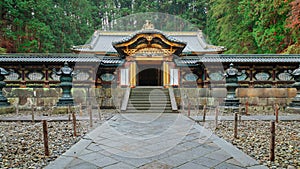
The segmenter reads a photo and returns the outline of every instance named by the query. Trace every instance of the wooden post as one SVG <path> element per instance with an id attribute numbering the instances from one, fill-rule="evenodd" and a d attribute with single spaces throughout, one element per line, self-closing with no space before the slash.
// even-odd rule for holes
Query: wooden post
<path id="1" fill-rule="evenodd" d="M 188 106 L 188 118 L 190 115 L 191 103 L 189 101 Z"/>
<path id="2" fill-rule="evenodd" d="M 71 117 L 72 113 L 70 107 L 70 106 L 69 104 L 67 111 L 68 117 L 68 121 L 71 121 Z"/>
<path id="3" fill-rule="evenodd" d="M 238 130 L 237 132 L 238 124 L 238 113 L 234 113 L 234 137 L 235 139 L 238 138 L 237 136 Z"/>
<path id="4" fill-rule="evenodd" d="M 275 122 L 273 121 L 271 121 L 271 126 L 270 130 L 271 134 L 270 141 L 270 161 L 274 161 L 275 159 Z"/>
<path id="5" fill-rule="evenodd" d="M 48 132 L 47 121 L 46 120 L 42 120 L 43 126 L 43 132 L 44 142 L 45 156 L 49 156 L 50 155 L 49 151 L 48 138 Z"/>
<path id="6" fill-rule="evenodd" d="M 97 106 L 98 112 L 99 120 L 101 120 L 101 112 L 100 105 Z"/>
<path id="7" fill-rule="evenodd" d="M 275 111 L 276 123 L 278 123 L 278 117 L 279 111 L 278 113 L 279 108 L 278 104 L 275 104 Z"/>
<path id="8" fill-rule="evenodd" d="M 34 105 L 32 105 L 32 113 L 31 114 L 32 118 L 32 122 L 34 122 Z"/>
<path id="9" fill-rule="evenodd" d="M 80 103 L 79 108 L 79 116 L 82 116 L 83 114 L 82 107 L 82 103 Z"/>
<path id="10" fill-rule="evenodd" d="M 69 104 L 68 106 L 67 113 L 70 114 L 71 112 L 71 108 Z"/>
<path id="11" fill-rule="evenodd" d="M 215 127 L 217 130 L 218 126 L 218 105 L 215 109 Z"/>
<path id="12" fill-rule="evenodd" d="M 182 99 L 182 109 L 183 111 L 181 112 L 185 112 L 185 103 L 184 99 L 186 98 Z M 185 96 L 184 95 L 184 97 L 185 97 Z"/>
<path id="13" fill-rule="evenodd" d="M 89 106 L 89 110 L 90 124 L 91 129 L 93 126 L 92 111 L 92 105 Z"/>
<path id="14" fill-rule="evenodd" d="M 206 118 L 206 105 L 204 105 L 203 108 L 203 122 L 205 122 Z"/>
<path id="15" fill-rule="evenodd" d="M 48 116 L 51 116 L 54 108 L 54 104 L 53 107 L 50 102 L 48 105 Z"/>
<path id="16" fill-rule="evenodd" d="M 76 129 L 76 119 L 75 112 L 72 112 L 73 128 L 74 131 L 73 136 L 76 137 L 77 136 Z"/>
<path id="17" fill-rule="evenodd" d="M 248 115 L 248 111 L 249 103 L 247 99 L 245 107 L 245 115 Z"/>
<path id="18" fill-rule="evenodd" d="M 17 103 L 16 106 L 16 113 L 18 116 L 19 112 L 19 103 Z M 18 100 L 18 102 L 19 102 L 19 101 Z"/>

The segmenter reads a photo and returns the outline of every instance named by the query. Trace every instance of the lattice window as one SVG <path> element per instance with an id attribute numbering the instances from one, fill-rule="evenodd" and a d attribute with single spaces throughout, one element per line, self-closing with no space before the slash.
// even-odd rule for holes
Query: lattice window
<path id="1" fill-rule="evenodd" d="M 255 75 L 255 79 L 259 81 L 265 81 L 269 80 L 271 76 L 270 75 L 269 73 L 265 72 L 260 72 L 256 74 Z"/>
<path id="2" fill-rule="evenodd" d="M 215 73 L 210 73 L 209 76 L 210 79 L 214 81 L 220 81 L 224 79 L 222 73 L 220 72 L 213 72 Z"/>
<path id="3" fill-rule="evenodd" d="M 90 74 L 87 72 L 79 72 L 75 77 L 76 80 L 85 81 L 89 79 L 90 78 Z"/>
<path id="4" fill-rule="evenodd" d="M 14 72 L 12 73 L 9 74 L 11 75 L 5 76 L 7 80 L 14 81 L 19 80 L 20 76 L 21 77 L 19 73 Z"/>
<path id="5" fill-rule="evenodd" d="M 50 77 L 52 80 L 59 81 L 60 79 L 59 75 L 58 77 L 53 71 L 50 75 Z"/>
<path id="6" fill-rule="evenodd" d="M 36 71 L 28 73 L 27 77 L 28 77 L 29 80 L 37 81 L 38 80 L 42 80 L 44 76 L 45 75 L 41 72 L 39 71 Z"/>
<path id="7" fill-rule="evenodd" d="M 238 81 L 243 81 L 247 79 L 248 78 L 248 74 L 247 73 L 243 73 L 239 76 L 238 77 Z"/>
<path id="8" fill-rule="evenodd" d="M 283 73 L 278 74 L 278 79 L 284 81 L 289 81 L 293 78 L 292 77 L 289 73 L 285 72 L 281 72 Z"/>
<path id="9" fill-rule="evenodd" d="M 187 73 L 184 77 L 185 80 L 188 81 L 196 81 L 198 78 L 199 77 L 195 74 L 191 73 Z"/>
<path id="10" fill-rule="evenodd" d="M 108 81 L 106 82 L 112 81 L 116 78 L 115 77 L 113 74 L 109 73 L 104 73 L 106 74 L 103 74 L 99 77 L 104 81 Z"/>

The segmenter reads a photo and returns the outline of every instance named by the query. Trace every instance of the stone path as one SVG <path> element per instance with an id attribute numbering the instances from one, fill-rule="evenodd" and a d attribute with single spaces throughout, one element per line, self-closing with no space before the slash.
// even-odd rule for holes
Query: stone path
<path id="1" fill-rule="evenodd" d="M 76 168 L 80 169 L 89 168 L 120 169 L 141 168 L 145 169 L 152 168 L 162 168 L 166 169 L 171 168 L 181 169 L 185 168 L 190 169 L 205 169 L 210 168 L 223 169 L 227 168 L 234 169 L 248 168 L 249 169 L 267 168 L 267 167 L 259 165 L 257 161 L 248 156 L 227 142 L 214 135 L 209 129 L 206 129 L 196 123 L 192 120 L 180 114 L 136 114 L 118 114 L 88 134 L 79 142 L 57 159 L 46 167 L 47 169 L 58 168 Z"/>

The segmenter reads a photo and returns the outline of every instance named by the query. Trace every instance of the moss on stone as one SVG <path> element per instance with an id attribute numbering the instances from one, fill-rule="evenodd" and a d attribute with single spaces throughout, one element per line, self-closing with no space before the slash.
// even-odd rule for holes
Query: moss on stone
<path id="1" fill-rule="evenodd" d="M 16 108 L 15 107 L 11 105 L 12 106 L 0 107 L 0 114 L 8 114 L 15 113 L 16 112 Z"/>
<path id="2" fill-rule="evenodd" d="M 53 109 L 52 113 L 55 114 L 68 114 L 68 106 L 55 106 Z M 75 112 L 75 113 L 79 111 L 79 106 L 70 106 L 70 108 L 71 112 Z"/>

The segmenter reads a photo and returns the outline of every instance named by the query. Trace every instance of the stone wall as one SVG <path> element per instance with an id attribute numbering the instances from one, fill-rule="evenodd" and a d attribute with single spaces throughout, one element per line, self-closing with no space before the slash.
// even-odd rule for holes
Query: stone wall
<path id="1" fill-rule="evenodd" d="M 20 110 L 27 110 L 31 109 L 32 105 L 37 105 L 38 108 L 41 109 L 54 106 L 57 102 L 61 95 L 61 88 L 5 88 L 3 93 L 8 99 L 11 104 L 18 106 Z M 125 91 L 125 89 L 121 88 L 80 88 L 73 88 L 72 93 L 74 100 L 76 104 L 82 104 L 82 106 L 86 106 L 89 101 L 91 101 L 92 105 L 96 107 L 100 105 L 101 108 L 110 108 L 119 107 L 122 98 Z"/>
<path id="2" fill-rule="evenodd" d="M 276 103 L 284 107 L 288 105 L 296 95 L 296 88 L 240 88 L 236 90 L 236 94 L 239 99 L 242 106 L 244 106 L 248 101 L 249 106 L 255 107 L 256 106 L 261 106 L 272 107 Z M 227 92 L 225 88 L 215 88 L 211 89 L 205 88 L 177 88 L 179 89 L 174 89 L 174 91 L 177 103 L 180 106 L 187 106 L 189 102 L 193 107 L 197 106 L 201 108 L 203 105 L 212 106 L 218 105 L 226 96 Z"/>
<path id="3" fill-rule="evenodd" d="M 248 101 L 249 107 L 249 112 L 254 111 L 272 111 L 274 104 L 278 104 L 282 107 L 286 107 L 296 95 L 296 88 L 240 88 L 236 90 L 237 97 L 239 98 L 242 108 Z M 55 105 L 61 95 L 61 88 L 4 88 L 4 94 L 13 105 L 19 105 L 19 109 L 30 110 L 32 105 L 37 105 L 39 109 L 50 107 Z M 215 88 L 211 89 L 205 88 L 175 88 L 174 92 L 178 106 L 181 107 L 187 107 L 190 102 L 193 109 L 201 109 L 205 105 L 213 107 L 220 104 L 226 96 L 227 92 L 225 88 Z M 76 104 L 82 104 L 82 106 L 86 106 L 88 101 L 91 100 L 93 106 L 100 106 L 102 108 L 119 108 L 125 92 L 126 88 L 73 88 L 72 93 Z"/>

